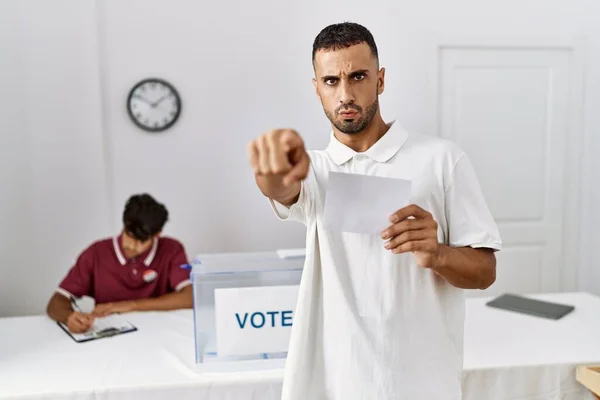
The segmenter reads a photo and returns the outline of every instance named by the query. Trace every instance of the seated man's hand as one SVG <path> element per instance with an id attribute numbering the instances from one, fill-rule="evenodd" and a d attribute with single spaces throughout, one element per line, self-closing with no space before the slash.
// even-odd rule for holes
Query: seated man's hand
<path id="1" fill-rule="evenodd" d="M 92 325 L 94 321 L 94 316 L 74 311 L 70 314 L 67 320 L 67 326 L 69 330 L 74 333 L 82 333 L 87 331 Z"/>
<path id="2" fill-rule="evenodd" d="M 124 313 L 134 311 L 135 302 L 131 301 L 124 301 L 120 302 L 115 302 L 99 304 L 97 305 L 92 313 L 95 317 L 103 317 L 107 316 L 111 314 L 120 313 Z"/>

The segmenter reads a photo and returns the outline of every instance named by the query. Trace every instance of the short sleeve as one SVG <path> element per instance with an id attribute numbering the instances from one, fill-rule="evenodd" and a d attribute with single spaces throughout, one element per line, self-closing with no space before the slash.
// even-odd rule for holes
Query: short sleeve
<path id="1" fill-rule="evenodd" d="M 78 298 L 85 296 L 94 297 L 93 287 L 94 265 L 94 250 L 92 245 L 79 255 L 74 266 L 71 268 L 58 287 L 57 292 L 64 295 L 69 298 L 73 297 Z"/>
<path id="2" fill-rule="evenodd" d="M 190 277 L 190 271 L 181 267 L 187 263 L 187 257 L 183 245 L 177 242 L 177 247 L 169 263 L 169 286 L 172 291 L 180 291 L 185 287 L 191 284 Z"/>
<path id="3" fill-rule="evenodd" d="M 454 167 L 450 177 L 450 183 L 446 190 L 445 201 L 446 207 L 445 211 L 448 224 L 448 237 L 450 246 L 457 247 L 490 248 L 496 250 L 501 250 L 502 246 L 501 238 L 496 224 L 487 205 L 475 172 L 468 158 L 464 153 Z"/>

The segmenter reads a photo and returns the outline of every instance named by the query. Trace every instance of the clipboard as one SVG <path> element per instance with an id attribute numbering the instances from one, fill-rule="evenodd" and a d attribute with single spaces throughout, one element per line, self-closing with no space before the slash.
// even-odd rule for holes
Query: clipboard
<path id="1" fill-rule="evenodd" d="M 112 337 L 118 335 L 137 331 L 138 329 L 128 321 L 122 318 L 118 314 L 114 314 L 107 317 L 99 318 L 94 323 L 91 329 L 86 332 L 80 334 L 70 332 L 67 326 L 61 322 L 56 322 L 66 334 L 67 333 L 76 343 L 82 343 L 104 338 Z"/>

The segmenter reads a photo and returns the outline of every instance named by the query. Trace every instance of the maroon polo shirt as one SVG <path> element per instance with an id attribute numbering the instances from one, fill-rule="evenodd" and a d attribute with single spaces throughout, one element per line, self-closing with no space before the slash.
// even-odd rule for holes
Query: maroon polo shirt
<path id="1" fill-rule="evenodd" d="M 144 253 L 133 259 L 126 259 L 121 244 L 120 236 L 95 242 L 80 254 L 76 262 L 60 284 L 56 291 L 66 296 L 78 298 L 85 295 L 95 298 L 96 304 L 156 297 L 172 292 L 177 291 L 190 284 L 189 271 L 180 267 L 188 262 L 183 245 L 175 239 L 163 237 L 154 240 L 153 245 Z"/>

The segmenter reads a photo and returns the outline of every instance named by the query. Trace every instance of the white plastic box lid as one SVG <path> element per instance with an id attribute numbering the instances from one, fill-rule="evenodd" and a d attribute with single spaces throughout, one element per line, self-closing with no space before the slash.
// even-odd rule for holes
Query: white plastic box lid
<path id="1" fill-rule="evenodd" d="M 193 261 L 191 275 L 192 281 L 197 276 L 248 273 L 264 272 L 287 271 L 302 270 L 305 258 L 305 249 L 287 249 L 274 251 L 258 252 L 228 253 L 221 253 L 199 254 Z"/>

